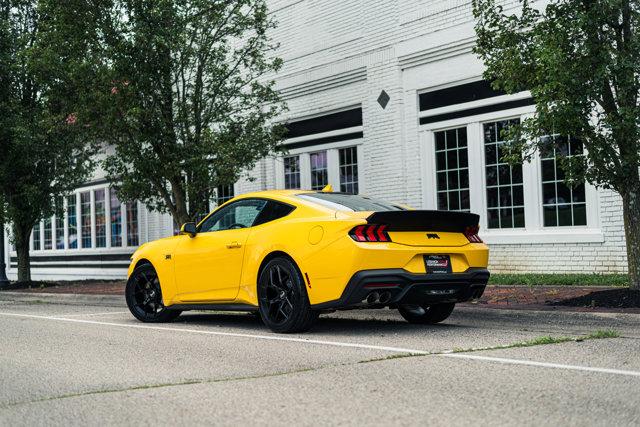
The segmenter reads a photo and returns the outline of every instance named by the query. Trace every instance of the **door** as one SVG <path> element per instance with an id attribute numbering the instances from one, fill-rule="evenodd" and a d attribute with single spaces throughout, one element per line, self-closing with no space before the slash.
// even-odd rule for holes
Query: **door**
<path id="1" fill-rule="evenodd" d="M 251 227 L 266 204 L 266 200 L 252 199 L 244 199 L 230 204 L 216 211 L 203 221 L 194 237 L 185 236 L 175 251 L 175 271 L 180 300 L 187 302 L 204 302 L 229 301 L 236 298 L 239 288 L 245 246 Z"/>

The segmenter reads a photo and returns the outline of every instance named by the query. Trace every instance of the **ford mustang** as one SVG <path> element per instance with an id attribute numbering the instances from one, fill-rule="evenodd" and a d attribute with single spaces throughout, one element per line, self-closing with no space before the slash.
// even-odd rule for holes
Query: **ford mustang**
<path id="1" fill-rule="evenodd" d="M 480 297 L 488 280 L 488 249 L 478 235 L 478 215 L 463 212 L 412 210 L 400 205 L 363 196 L 327 191 L 290 190 L 257 192 L 239 196 L 218 207 L 199 223 L 184 224 L 179 235 L 143 244 L 132 256 L 125 293 L 129 310 L 142 322 L 163 322 L 173 320 L 185 310 L 216 310 L 247 311 L 257 313 L 272 331 L 284 333 L 307 331 L 321 313 L 347 309 L 396 308 L 408 322 L 426 324 L 440 323 L 451 314 L 456 303 Z"/>

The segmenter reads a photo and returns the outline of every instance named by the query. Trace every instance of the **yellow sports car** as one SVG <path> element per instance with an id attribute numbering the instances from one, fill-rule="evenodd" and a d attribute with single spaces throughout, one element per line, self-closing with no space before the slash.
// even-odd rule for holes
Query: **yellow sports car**
<path id="1" fill-rule="evenodd" d="M 363 196 L 325 191 L 286 190 L 257 192 L 239 196 L 220 206 L 199 223 L 183 224 L 180 235 L 144 244 L 133 255 L 126 288 L 126 300 L 132 315 L 144 322 L 160 322 L 174 320 L 184 310 L 222 310 L 258 312 L 265 324 L 275 332 L 298 332 L 308 330 L 320 313 L 344 309 L 395 307 L 408 322 L 429 324 L 443 321 L 450 315 L 455 303 L 481 297 L 488 280 L 488 249 L 478 236 L 478 216 L 470 213 L 441 211 L 409 210 L 402 206 Z"/>

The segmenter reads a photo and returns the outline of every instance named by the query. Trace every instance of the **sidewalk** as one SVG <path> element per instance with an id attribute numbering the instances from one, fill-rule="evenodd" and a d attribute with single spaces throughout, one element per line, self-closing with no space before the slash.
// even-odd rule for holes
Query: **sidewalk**
<path id="1" fill-rule="evenodd" d="M 585 287 L 565 286 L 497 286 L 489 285 L 479 301 L 459 304 L 468 307 L 525 310 L 557 310 L 566 311 L 640 313 L 640 292 L 630 294 L 626 288 L 583 286 Z M 81 282 L 61 282 L 57 284 L 47 284 L 26 289 L 13 289 L 0 291 L 0 300 L 73 304 L 88 305 L 111 305 L 120 307 L 124 305 L 124 281 L 85 281 Z"/>

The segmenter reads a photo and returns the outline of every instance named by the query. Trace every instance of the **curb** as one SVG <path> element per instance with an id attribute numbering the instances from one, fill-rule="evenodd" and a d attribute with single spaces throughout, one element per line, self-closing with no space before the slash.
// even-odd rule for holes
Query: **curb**
<path id="1" fill-rule="evenodd" d="M 84 294 L 41 293 L 19 292 L 12 292 L 4 291 L 0 293 L 0 301 L 5 302 L 15 302 L 38 303 L 76 305 L 100 306 L 117 307 L 126 307 L 124 296 L 120 295 L 106 295 Z"/>

